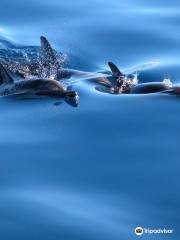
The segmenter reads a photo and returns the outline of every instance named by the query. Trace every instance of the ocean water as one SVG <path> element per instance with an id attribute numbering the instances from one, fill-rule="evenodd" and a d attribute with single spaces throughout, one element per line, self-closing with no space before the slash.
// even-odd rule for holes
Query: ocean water
<path id="1" fill-rule="evenodd" d="M 180 240 L 180 197 L 179 186 L 180 178 L 179 174 L 180 162 L 180 97 L 157 94 L 139 95 L 114 95 L 96 91 L 94 85 L 81 80 L 71 87 L 79 93 L 81 103 L 75 109 L 62 100 L 60 105 L 54 105 L 55 100 L 50 98 L 26 99 L 12 97 L 0 97 L 0 239 L 5 240 L 100 240 L 165 239 Z M 55 49 L 69 55 L 67 67 L 92 72 L 96 72 L 108 69 L 107 62 L 112 61 L 116 63 L 122 71 L 137 65 L 153 62 L 160 62 L 157 66 L 141 70 L 139 78 L 141 82 L 156 81 L 162 81 L 165 73 L 170 76 L 174 84 L 179 84 L 180 70 L 180 34 L 179 30 L 180 16 L 180 2 L 176 0 L 157 1 L 133 0 L 122 1 L 116 0 L 109 1 L 95 0 L 78 1 L 38 0 L 14 0 L 1 0 L 0 15 L 0 39 L 6 38 L 9 42 L 14 42 L 29 46 L 34 45 L 40 46 L 39 37 L 44 34 L 50 41 Z M 140 237 L 134 234 L 134 229 L 138 226 L 151 229 L 174 229 L 173 234 L 145 234 Z"/>

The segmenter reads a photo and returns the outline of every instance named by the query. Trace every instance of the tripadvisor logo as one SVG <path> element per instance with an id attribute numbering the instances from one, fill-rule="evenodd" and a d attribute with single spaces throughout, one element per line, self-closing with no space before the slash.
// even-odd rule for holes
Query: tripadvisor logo
<path id="1" fill-rule="evenodd" d="M 141 227 L 136 227 L 135 230 L 135 234 L 139 236 L 143 234 L 143 228 Z"/>
<path id="2" fill-rule="evenodd" d="M 143 234 L 172 234 L 174 230 L 172 229 L 164 229 L 166 228 L 162 229 L 149 229 L 140 227 L 136 227 L 135 230 L 135 234 L 139 236 L 141 236 Z"/>

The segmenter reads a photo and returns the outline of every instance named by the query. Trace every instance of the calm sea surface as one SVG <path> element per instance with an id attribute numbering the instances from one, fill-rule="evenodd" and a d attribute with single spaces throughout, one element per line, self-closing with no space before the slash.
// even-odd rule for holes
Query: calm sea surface
<path id="1" fill-rule="evenodd" d="M 53 99 L 48 98 L 23 100 L 11 97 L 4 97 L 0 99 L 0 240 L 131 240 L 135 239 L 156 240 L 165 239 L 180 240 L 180 194 L 179 187 L 180 177 L 179 173 L 180 165 L 180 98 L 158 94 L 142 95 L 112 95 L 99 92 L 94 89 L 94 85 L 83 82 L 73 85 L 73 89 L 79 92 L 80 98 L 80 105 L 75 109 L 63 101 L 61 105 L 55 107 Z M 92 72 L 100 71 L 107 68 L 107 61 L 113 61 L 123 70 L 141 64 L 158 61 L 160 65 L 147 69 L 143 69 L 140 75 L 140 82 L 163 80 L 165 74 L 169 74 L 174 84 L 180 84 L 180 2 L 176 0 L 157 1 L 133 0 L 122 1 L 117 0 L 107 1 L 97 0 L 75 1 L 71 0 L 61 1 L 56 0 L 46 1 L 1 0 L 0 7 L 0 39 L 5 38 L 24 45 L 39 45 L 39 37 L 44 34 L 50 41 L 55 49 L 65 53 L 70 57 L 67 66 L 77 69 Z M 167 235 L 144 235 L 139 238 L 133 233 L 136 226 L 155 229 L 161 228 L 174 229 L 174 233 Z"/>

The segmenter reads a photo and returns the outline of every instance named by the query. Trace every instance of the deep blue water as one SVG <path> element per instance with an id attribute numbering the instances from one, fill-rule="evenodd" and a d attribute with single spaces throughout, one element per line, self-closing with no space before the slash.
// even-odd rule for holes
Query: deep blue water
<path id="1" fill-rule="evenodd" d="M 72 85 L 80 94 L 80 104 L 77 108 L 73 108 L 63 101 L 60 106 L 53 106 L 54 100 L 49 98 L 25 100 L 9 97 L 0 98 L 0 236 L 1 240 L 34 240 L 38 239 L 51 240 L 94 240 L 167 239 L 180 240 L 180 194 L 179 190 L 180 146 L 180 98 L 158 94 L 142 95 L 111 95 L 95 91 L 94 86 L 83 82 Z M 39 45 L 39 35 L 46 35 L 56 49 L 68 54 L 70 67 L 91 72 L 107 69 L 107 61 L 114 61 L 123 70 L 133 66 L 158 60 L 159 65 L 142 71 L 140 75 L 140 82 L 155 81 L 161 81 L 167 72 L 174 83 L 178 84 L 180 75 L 180 2 L 176 0 L 157 1 L 133 0 L 122 1 L 117 0 L 107 1 L 98 0 L 76 1 L 69 0 L 63 1 L 54 0 L 48 1 L 1 0 L 0 15 L 0 35 L 20 44 L 29 45 Z M 138 238 L 134 233 L 134 229 L 137 225 L 147 228 L 165 228 L 174 229 L 174 233 L 170 235 L 144 235 Z"/>

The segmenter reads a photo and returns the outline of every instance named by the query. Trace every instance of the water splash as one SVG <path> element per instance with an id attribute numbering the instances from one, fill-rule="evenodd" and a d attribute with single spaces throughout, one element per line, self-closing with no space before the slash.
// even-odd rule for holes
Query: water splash
<path id="1" fill-rule="evenodd" d="M 1 63 L 8 69 L 12 72 L 19 75 L 20 77 L 27 78 L 39 77 L 46 78 L 55 79 L 57 74 L 58 68 L 53 64 L 49 64 L 49 67 L 43 64 L 41 48 L 37 46 L 21 46 L 15 45 L 9 42 L 2 39 L 0 41 L 0 63 Z M 67 61 L 68 57 L 66 54 L 55 52 L 55 53 L 59 66 L 62 66 Z"/>

